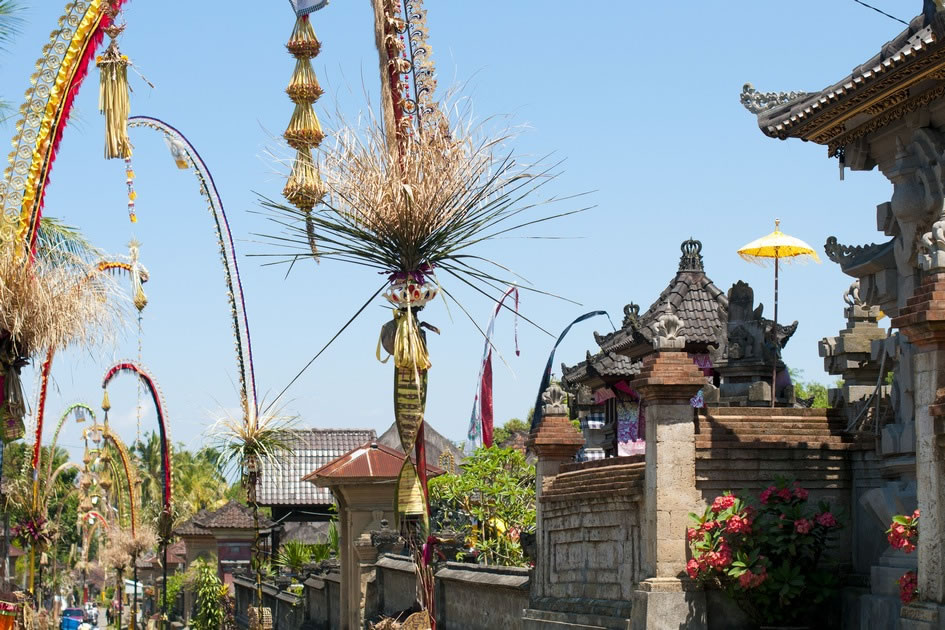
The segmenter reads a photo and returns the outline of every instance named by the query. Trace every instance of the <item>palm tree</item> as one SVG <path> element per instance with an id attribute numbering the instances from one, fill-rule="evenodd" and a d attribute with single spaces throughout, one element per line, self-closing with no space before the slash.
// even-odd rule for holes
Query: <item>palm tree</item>
<path id="1" fill-rule="evenodd" d="M 220 463 L 224 466 L 239 471 L 253 512 L 254 526 L 254 537 L 252 553 L 256 582 L 256 605 L 260 606 L 262 602 L 262 561 L 259 544 L 259 506 L 257 500 L 257 489 L 263 465 L 279 467 L 279 459 L 291 452 L 292 428 L 298 418 L 281 414 L 281 409 L 270 409 L 261 416 L 253 415 L 247 419 L 228 417 L 221 418 L 211 430 L 217 441 Z"/>

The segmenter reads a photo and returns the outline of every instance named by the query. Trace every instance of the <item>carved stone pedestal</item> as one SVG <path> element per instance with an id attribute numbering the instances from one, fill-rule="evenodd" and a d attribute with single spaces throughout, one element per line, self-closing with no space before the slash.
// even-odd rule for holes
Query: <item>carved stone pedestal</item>
<path id="1" fill-rule="evenodd" d="M 695 629 L 707 629 L 706 602 L 706 595 L 702 587 L 687 579 L 669 578 L 650 578 L 639 583 L 638 589 L 634 591 L 632 602 L 632 630 L 676 630 L 680 628 Z"/>

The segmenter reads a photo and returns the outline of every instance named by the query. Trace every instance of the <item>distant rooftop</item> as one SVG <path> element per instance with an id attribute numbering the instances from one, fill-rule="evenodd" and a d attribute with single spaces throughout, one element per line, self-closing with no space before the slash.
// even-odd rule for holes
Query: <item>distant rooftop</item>
<path id="1" fill-rule="evenodd" d="M 335 481 L 348 482 L 363 480 L 394 480 L 398 477 L 406 457 L 403 452 L 373 441 L 360 446 L 305 476 L 302 481 L 322 485 L 330 485 Z M 428 465 L 428 475 L 438 475 L 444 472 L 440 467 Z"/>
<path id="2" fill-rule="evenodd" d="M 202 510 L 174 529 L 174 536 L 213 536 L 214 530 L 229 529 L 254 529 L 254 522 L 251 508 L 242 505 L 236 501 L 232 500 L 216 511 Z M 272 528 L 276 523 L 261 515 L 259 521 L 260 528 L 264 530 Z"/>
<path id="3" fill-rule="evenodd" d="M 279 466 L 263 465 L 261 472 L 261 477 L 257 492 L 259 503 L 265 506 L 331 505 L 334 501 L 329 490 L 302 481 L 302 477 L 321 467 L 362 444 L 377 439 L 374 429 L 315 429 L 293 430 L 292 453 L 279 458 Z"/>

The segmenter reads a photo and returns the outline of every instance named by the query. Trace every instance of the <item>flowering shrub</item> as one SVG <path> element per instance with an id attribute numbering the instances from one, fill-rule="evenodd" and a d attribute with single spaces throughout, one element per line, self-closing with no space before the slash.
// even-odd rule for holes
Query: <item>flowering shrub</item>
<path id="1" fill-rule="evenodd" d="M 717 497 L 702 515 L 689 514 L 694 524 L 686 530 L 692 556 L 685 567 L 690 578 L 720 586 L 756 621 L 762 623 L 785 623 L 804 619 L 821 603 L 836 591 L 836 577 L 818 566 L 831 534 L 841 527 L 841 522 L 826 503 L 821 503 L 816 510 L 808 507 L 808 491 L 797 484 L 780 479 L 760 493 L 757 504 L 751 504 L 748 499 L 729 492 Z"/>
<path id="2" fill-rule="evenodd" d="M 911 516 L 897 515 L 893 517 L 893 521 L 887 531 L 887 540 L 893 548 L 900 549 L 908 554 L 915 550 L 919 532 L 919 523 L 920 513 L 917 508 Z M 915 600 L 918 596 L 917 575 L 915 571 L 909 571 L 897 580 L 900 588 L 900 598 L 903 604 L 907 604 Z"/>

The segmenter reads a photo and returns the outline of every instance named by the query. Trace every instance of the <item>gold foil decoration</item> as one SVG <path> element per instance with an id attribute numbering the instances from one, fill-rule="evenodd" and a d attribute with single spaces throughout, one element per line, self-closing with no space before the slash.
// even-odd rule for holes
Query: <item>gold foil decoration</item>
<path id="1" fill-rule="evenodd" d="M 99 110 L 105 117 L 105 159 L 128 158 L 132 156 L 132 146 L 127 134 L 127 123 L 130 111 L 130 103 L 127 70 L 129 63 L 128 57 L 120 53 L 116 39 L 125 27 L 115 24 L 118 10 L 109 5 L 105 10 L 113 22 L 105 29 L 111 40 L 105 52 L 95 60 L 100 73 Z"/>
<path id="2" fill-rule="evenodd" d="M 325 192 L 321 182 L 318 170 L 314 162 L 310 149 L 303 148 L 298 151 L 291 173 L 283 190 L 283 196 L 296 207 L 305 210 L 311 210 L 323 196 Z"/>

